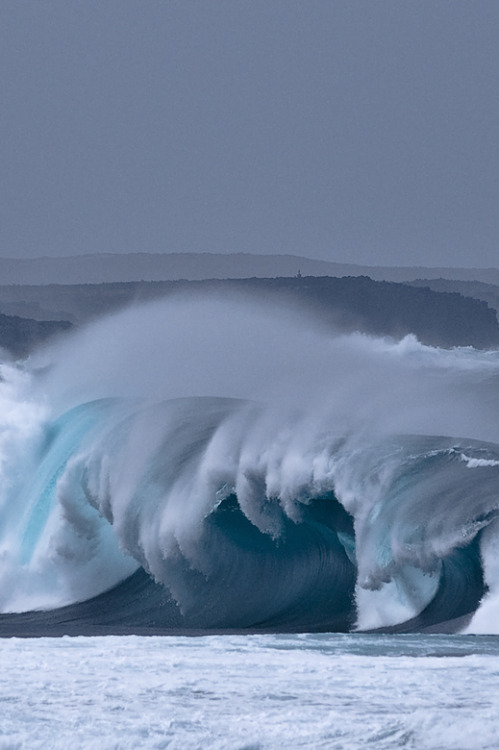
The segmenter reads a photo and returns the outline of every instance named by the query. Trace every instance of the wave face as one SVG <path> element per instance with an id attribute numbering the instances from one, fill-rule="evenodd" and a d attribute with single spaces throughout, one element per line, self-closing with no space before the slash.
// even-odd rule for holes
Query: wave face
<path id="1" fill-rule="evenodd" d="M 474 630 L 494 632 L 498 598 L 499 430 L 497 424 L 499 353 L 468 350 L 443 351 L 422 346 L 411 337 L 399 343 L 323 330 L 317 321 L 249 301 L 205 299 L 196 302 L 180 299 L 135 308 L 104 320 L 17 366 L 4 364 L 0 386 L 1 430 L 0 634 L 205 631 L 336 631 L 381 629 L 389 632 Z"/>

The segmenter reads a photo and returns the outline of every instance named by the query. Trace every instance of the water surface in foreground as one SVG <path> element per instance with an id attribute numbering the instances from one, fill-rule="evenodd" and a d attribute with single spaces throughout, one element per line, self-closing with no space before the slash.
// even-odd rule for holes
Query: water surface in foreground
<path id="1" fill-rule="evenodd" d="M 412 748 L 419 750 L 482 750 L 499 747 L 499 638 L 495 636 L 341 635 L 297 635 L 212 636 L 202 637 L 122 637 L 10 639 L 0 640 L 0 658 L 4 674 L 0 686 L 0 748 L 130 748 L 150 748 L 234 750 L 275 750 L 282 748 L 327 748 L 332 750 Z"/>

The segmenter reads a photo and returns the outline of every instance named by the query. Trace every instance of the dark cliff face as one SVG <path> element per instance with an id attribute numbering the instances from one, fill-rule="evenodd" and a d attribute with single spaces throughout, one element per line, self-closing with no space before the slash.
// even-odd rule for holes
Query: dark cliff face
<path id="1" fill-rule="evenodd" d="M 427 287 L 438 292 L 458 293 L 465 297 L 469 297 L 480 300 L 486 303 L 497 312 L 499 311 L 499 286 L 492 283 L 486 283 L 478 281 L 462 281 L 439 278 L 437 279 L 420 279 L 406 283 L 412 286 L 419 287 Z"/>
<path id="2" fill-rule="evenodd" d="M 423 343 L 440 347 L 471 346 L 478 348 L 499 348 L 499 328 L 496 313 L 486 302 L 456 293 L 434 291 L 429 288 L 390 282 L 374 281 L 368 277 L 294 277 L 290 278 L 259 278 L 194 281 L 139 282 L 68 286 L 58 285 L 31 287 L 0 287 L 0 311 L 3 303 L 21 313 L 25 304 L 27 310 L 36 309 L 36 305 L 51 312 L 53 317 L 70 317 L 81 323 L 133 303 L 155 299 L 179 292 L 195 297 L 204 294 L 226 297 L 240 294 L 278 306 L 282 305 L 313 313 L 318 322 L 346 332 L 359 331 L 371 334 L 399 338 L 412 333 Z M 32 348 L 52 336 L 69 330 L 72 326 L 65 320 L 36 320 L 0 314 L 0 346 L 19 356 L 25 355 Z"/>

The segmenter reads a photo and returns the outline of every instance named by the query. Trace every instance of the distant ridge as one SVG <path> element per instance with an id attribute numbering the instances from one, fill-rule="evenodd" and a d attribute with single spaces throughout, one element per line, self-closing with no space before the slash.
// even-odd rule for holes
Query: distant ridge
<path id="1" fill-rule="evenodd" d="M 499 268 L 479 269 L 436 267 L 405 267 L 369 266 L 322 261 L 294 255 L 261 255 L 245 253 L 231 254 L 200 253 L 130 254 L 110 254 L 93 254 L 64 257 L 43 257 L 30 259 L 0 258 L 0 285 L 25 284 L 29 285 L 98 283 L 115 282 L 219 279 L 291 277 L 300 274 L 307 276 L 368 276 L 374 280 L 403 282 L 424 278 L 438 278 L 465 281 L 475 280 L 499 285 Z"/>
<path id="2" fill-rule="evenodd" d="M 484 302 L 456 293 L 446 293 L 407 284 L 371 280 L 366 276 L 341 278 L 324 276 L 303 276 L 299 277 L 258 278 L 223 280 L 133 282 L 69 285 L 0 286 L 0 308 L 6 312 L 37 317 L 48 314 L 52 320 L 63 317 L 77 325 L 134 304 L 181 294 L 184 298 L 199 299 L 201 295 L 219 299 L 247 299 L 273 306 L 276 310 L 282 306 L 314 316 L 318 325 L 346 332 L 360 331 L 378 336 L 389 336 L 397 340 L 412 333 L 422 342 L 434 346 L 473 346 L 477 348 L 499 348 L 499 328 L 495 310 Z"/>

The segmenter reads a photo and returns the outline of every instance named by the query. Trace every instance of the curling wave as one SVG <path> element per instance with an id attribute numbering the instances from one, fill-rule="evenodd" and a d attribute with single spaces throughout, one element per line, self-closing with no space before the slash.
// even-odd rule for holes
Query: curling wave
<path id="1" fill-rule="evenodd" d="M 1 389 L 3 427 L 0 448 L 2 530 L 0 544 L 0 634 L 257 630 L 274 631 L 346 631 L 354 628 L 400 632 L 431 630 L 451 632 L 464 628 L 473 615 L 494 607 L 496 586 L 495 557 L 499 508 L 499 449 L 495 418 L 499 369 L 497 353 L 431 350 L 410 339 L 400 343 L 332 334 L 290 314 L 280 318 L 249 303 L 173 301 L 131 310 L 85 330 L 68 342 L 39 354 L 21 369 L 4 365 Z M 440 437 L 472 433 L 472 438 Z"/>

